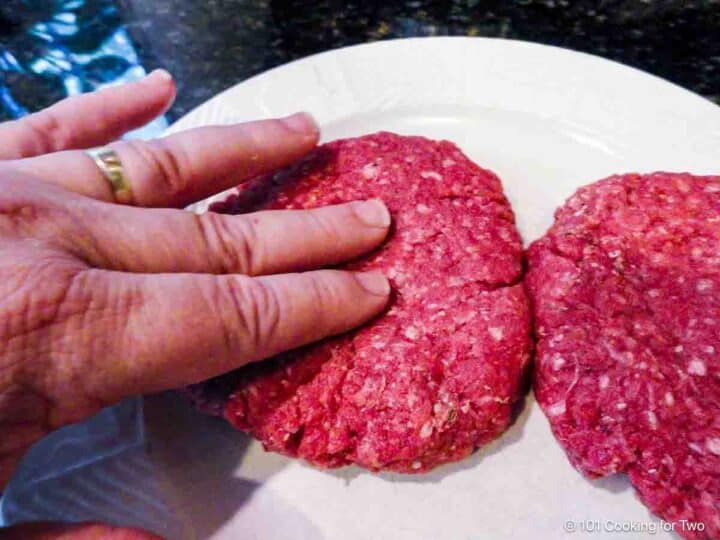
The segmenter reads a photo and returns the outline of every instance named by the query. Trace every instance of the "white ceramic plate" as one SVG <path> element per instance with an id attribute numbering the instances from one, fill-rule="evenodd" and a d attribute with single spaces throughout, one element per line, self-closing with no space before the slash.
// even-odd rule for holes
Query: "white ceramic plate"
<path id="1" fill-rule="evenodd" d="M 324 53 L 274 69 L 222 93 L 174 124 L 172 132 L 199 126 L 285 115 L 300 110 L 310 111 L 321 123 L 324 141 L 382 130 L 453 140 L 475 161 L 501 175 L 526 244 L 541 235 L 551 222 L 553 210 L 579 186 L 615 172 L 670 170 L 710 173 L 720 172 L 720 108 L 691 93 L 648 74 L 592 56 L 530 43 L 476 38 L 432 38 L 382 42 Z M 580 530 L 585 519 L 601 529 L 592 538 L 639 538 L 646 535 L 608 530 L 616 527 L 660 528 L 660 522 L 644 508 L 623 476 L 590 482 L 570 466 L 531 396 L 513 427 L 493 444 L 460 463 L 445 466 L 425 475 L 372 474 L 354 467 L 327 472 L 263 451 L 260 445 L 213 418 L 203 417 L 178 399 L 169 396 L 147 400 L 146 410 L 150 457 L 171 523 L 155 529 L 173 538 L 293 540 L 453 540 L 556 539 L 565 537 L 566 522 Z M 105 478 L 104 493 L 124 480 Z M 653 538 L 671 538 L 675 535 L 658 529 Z"/>

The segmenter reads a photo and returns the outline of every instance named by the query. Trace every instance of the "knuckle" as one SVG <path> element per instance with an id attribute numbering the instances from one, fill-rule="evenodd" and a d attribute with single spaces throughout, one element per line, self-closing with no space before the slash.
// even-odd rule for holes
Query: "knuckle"
<path id="1" fill-rule="evenodd" d="M 79 255 L 81 246 L 92 245 L 92 234 L 82 221 L 77 216 L 83 211 L 86 201 L 74 201 L 82 204 L 62 204 L 73 196 L 51 185 L 45 185 L 40 181 L 10 169 L 0 171 L 0 182 L 4 189 L 0 189 L 0 248 L 4 242 L 33 239 L 33 243 L 23 245 L 34 250 L 50 247 L 58 249 L 68 255 Z"/>
<path id="2" fill-rule="evenodd" d="M 56 151 L 69 145 L 69 136 L 64 126 L 64 124 L 52 109 L 47 109 L 31 115 L 20 121 L 26 126 L 32 135 L 33 144 L 34 148 L 31 154 L 46 154 Z"/>
<path id="3" fill-rule="evenodd" d="M 239 273 L 253 275 L 260 271 L 262 260 L 262 247 L 255 225 L 251 218 L 239 217 L 230 218 L 211 212 L 195 216 L 196 224 L 200 241 L 210 260 L 216 261 L 218 271 L 222 273 Z"/>
<path id="4" fill-rule="evenodd" d="M 221 280 L 222 294 L 229 300 L 234 316 L 224 319 L 223 332 L 228 350 L 242 350 L 252 357 L 267 350 L 269 345 L 275 340 L 280 326 L 281 316 L 281 305 L 276 290 L 259 281 L 241 277 L 234 277 Z"/>
<path id="5" fill-rule="evenodd" d="M 157 187 L 157 191 L 174 196 L 185 196 L 191 189 L 193 178 L 188 174 L 190 170 L 188 157 L 183 149 L 176 147 L 171 148 L 164 140 L 157 140 L 150 143 L 139 141 L 130 141 L 125 144 L 137 155 L 140 161 L 149 172 L 149 178 Z"/>
<path id="6" fill-rule="evenodd" d="M 0 195 L 0 235 L 6 238 L 15 238 L 29 236 L 30 232 L 34 224 L 40 220 L 43 210 L 36 205 L 26 201 L 20 201 L 7 198 Z"/>

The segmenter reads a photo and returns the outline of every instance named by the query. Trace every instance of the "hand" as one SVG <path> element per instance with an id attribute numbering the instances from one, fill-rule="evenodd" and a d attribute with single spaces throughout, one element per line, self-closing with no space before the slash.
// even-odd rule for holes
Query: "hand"
<path id="1" fill-rule="evenodd" d="M 248 178 L 289 164 L 315 148 L 319 131 L 310 117 L 301 113 L 284 119 L 196 129 L 151 142 L 112 142 L 131 183 L 134 206 L 114 204 L 111 188 L 91 158 L 77 149 L 104 144 L 164 112 L 174 97 L 174 86 L 167 72 L 156 72 L 140 82 L 68 100 L 25 119 L 0 126 L 0 221 L 0 431 L 0 490 L 27 448 L 50 430 L 85 418 L 127 396 L 180 387 L 351 328 L 376 315 L 386 304 L 390 287 L 384 276 L 331 270 L 301 271 L 339 263 L 373 249 L 385 238 L 391 217 L 380 201 L 359 202 L 307 211 L 269 211 L 239 216 L 199 215 L 176 209 L 232 186 Z"/>

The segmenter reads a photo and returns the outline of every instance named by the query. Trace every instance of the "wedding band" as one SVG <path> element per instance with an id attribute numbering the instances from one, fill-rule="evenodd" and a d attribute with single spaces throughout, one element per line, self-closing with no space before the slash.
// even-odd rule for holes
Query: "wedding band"
<path id="1" fill-rule="evenodd" d="M 121 162 L 115 151 L 108 147 L 100 147 L 85 151 L 91 157 L 106 179 L 109 183 L 112 190 L 115 201 L 121 204 L 132 204 L 132 191 Z"/>

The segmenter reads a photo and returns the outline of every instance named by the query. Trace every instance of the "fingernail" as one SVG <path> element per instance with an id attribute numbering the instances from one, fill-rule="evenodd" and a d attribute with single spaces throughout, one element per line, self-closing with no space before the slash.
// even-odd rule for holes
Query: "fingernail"
<path id="1" fill-rule="evenodd" d="M 167 70 L 163 69 L 156 69 L 146 76 L 147 80 L 153 79 L 153 80 L 157 79 L 158 81 L 169 82 L 173 80 L 172 76 Z"/>
<path id="2" fill-rule="evenodd" d="M 300 112 L 282 119 L 281 120 L 285 126 L 291 130 L 304 134 L 320 132 L 319 131 L 318 125 L 310 114 L 305 112 Z"/>
<path id="3" fill-rule="evenodd" d="M 354 203 L 353 209 L 358 217 L 367 225 L 373 227 L 387 228 L 391 222 L 391 216 L 385 204 L 380 199 L 372 199 L 367 201 Z"/>
<path id="4" fill-rule="evenodd" d="M 382 274 L 378 272 L 365 272 L 355 274 L 357 280 L 366 291 L 374 295 L 386 297 L 390 292 L 390 284 L 387 278 Z"/>

